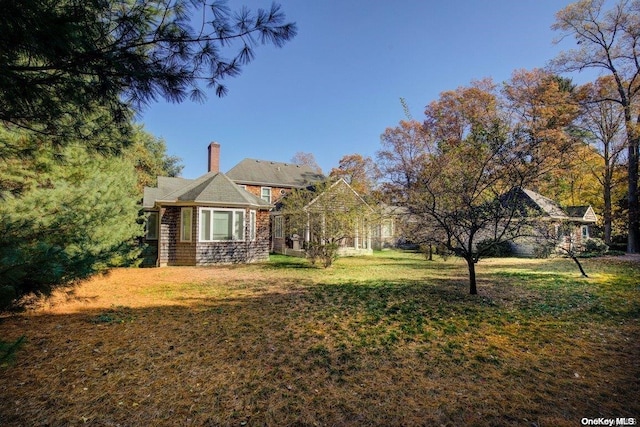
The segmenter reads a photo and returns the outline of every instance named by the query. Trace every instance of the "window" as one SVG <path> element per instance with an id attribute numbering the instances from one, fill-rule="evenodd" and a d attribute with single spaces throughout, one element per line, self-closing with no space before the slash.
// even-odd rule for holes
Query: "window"
<path id="1" fill-rule="evenodd" d="M 180 242 L 192 242 L 192 219 L 193 215 L 192 214 L 193 208 L 189 207 L 181 208 L 180 233 Z"/>
<path id="2" fill-rule="evenodd" d="M 269 187 L 261 187 L 261 199 L 269 203 L 271 203 L 271 188 Z"/>
<path id="3" fill-rule="evenodd" d="M 250 216 L 249 231 L 249 235 L 250 241 L 255 241 L 256 239 L 256 211 L 251 211 L 249 212 Z"/>
<path id="4" fill-rule="evenodd" d="M 584 225 L 581 228 L 582 234 L 582 238 L 587 239 L 589 238 L 589 231 L 588 226 Z"/>
<path id="5" fill-rule="evenodd" d="M 244 220 L 245 214 L 244 210 L 224 209 L 220 209 L 200 208 L 199 233 L 199 237 L 200 241 L 227 241 L 231 240 L 244 241 Z"/>
<path id="6" fill-rule="evenodd" d="M 274 218 L 274 237 L 278 238 L 282 238 L 284 237 L 284 233 L 283 218 L 282 216 L 278 216 Z"/>
<path id="7" fill-rule="evenodd" d="M 146 225 L 146 240 L 158 240 L 158 222 L 159 216 L 158 212 L 149 212 L 147 216 Z"/>
<path id="8" fill-rule="evenodd" d="M 382 224 L 381 237 L 386 238 L 392 237 L 393 235 L 393 224 L 392 220 L 384 220 Z"/>

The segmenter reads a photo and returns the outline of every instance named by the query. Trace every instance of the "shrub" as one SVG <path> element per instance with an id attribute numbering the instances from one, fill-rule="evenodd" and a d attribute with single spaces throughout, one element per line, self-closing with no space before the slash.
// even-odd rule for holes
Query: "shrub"
<path id="1" fill-rule="evenodd" d="M 587 253 L 597 255 L 602 255 L 607 252 L 609 248 L 603 240 L 598 238 L 589 238 L 584 243 L 584 251 Z"/>
<path id="2" fill-rule="evenodd" d="M 331 266 L 333 262 L 337 259 L 338 255 L 338 244 L 334 243 L 322 244 L 318 244 L 310 243 L 307 248 L 306 255 L 312 265 L 315 265 L 319 258 L 322 262 L 324 267 L 327 268 Z"/>
<path id="3" fill-rule="evenodd" d="M 477 250 L 481 255 L 489 257 L 507 257 L 513 255 L 513 250 L 510 243 L 507 241 L 497 241 L 493 239 L 487 239 L 480 241 L 477 245 Z"/>
<path id="4" fill-rule="evenodd" d="M 535 258 L 541 259 L 545 258 L 549 258 L 554 251 L 555 245 L 546 243 L 548 244 L 540 244 L 534 247 L 534 249 L 533 254 Z"/>

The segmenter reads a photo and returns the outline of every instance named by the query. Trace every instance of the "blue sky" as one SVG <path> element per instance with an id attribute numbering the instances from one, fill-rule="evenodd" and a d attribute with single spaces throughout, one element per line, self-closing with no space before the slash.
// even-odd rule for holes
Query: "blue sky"
<path id="1" fill-rule="evenodd" d="M 373 157 L 380 148 L 380 135 L 405 117 L 399 99 L 405 98 L 414 117 L 420 119 L 426 105 L 444 91 L 467 85 L 473 80 L 491 76 L 497 83 L 509 79 L 514 70 L 542 67 L 562 49 L 570 48 L 570 41 L 556 46 L 552 41 L 559 35 L 550 29 L 557 11 L 565 7 L 570 1 L 546 0 L 280 0 L 288 21 L 296 21 L 298 28 L 298 36 L 280 49 L 269 45 L 256 47 L 256 59 L 246 67 L 240 76 L 226 81 L 230 93 L 222 99 L 210 92 L 205 103 L 186 102 L 179 104 L 155 103 L 145 109 L 140 118 L 146 130 L 166 141 L 169 154 L 179 156 L 184 164 L 183 177 L 194 178 L 206 172 L 208 144 L 212 141 L 221 143 L 221 170 L 225 172 L 245 157 L 287 162 L 299 151 L 312 153 L 325 173 L 336 167 L 341 156 L 356 153 Z M 252 0 L 233 0 L 228 3 L 233 10 L 245 5 L 252 9 L 269 6 L 271 2 Z"/>

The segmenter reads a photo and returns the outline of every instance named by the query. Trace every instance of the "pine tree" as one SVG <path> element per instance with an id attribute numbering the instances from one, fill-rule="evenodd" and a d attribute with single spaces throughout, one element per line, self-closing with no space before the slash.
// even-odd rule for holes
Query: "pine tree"
<path id="1" fill-rule="evenodd" d="M 139 195 L 136 185 L 137 176 L 131 162 L 122 156 L 104 155 L 88 149 L 81 143 L 71 143 L 59 150 L 45 144 L 38 145 L 38 139 L 34 135 L 5 132 L 0 135 L 2 146 L 21 147 L 30 154 L 21 161 L 14 159 L 0 161 L 0 176 L 11 177 L 2 184 L 0 212 L 0 310 L 20 304 L 27 295 L 48 295 L 57 287 L 68 285 L 105 269 L 112 265 L 134 262 L 137 252 L 136 237 L 142 235 L 142 225 L 138 218 L 139 207 L 137 203 Z"/>

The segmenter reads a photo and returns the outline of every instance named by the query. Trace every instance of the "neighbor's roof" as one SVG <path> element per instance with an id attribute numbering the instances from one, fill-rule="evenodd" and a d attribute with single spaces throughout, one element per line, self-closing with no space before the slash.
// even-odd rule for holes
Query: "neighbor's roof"
<path id="1" fill-rule="evenodd" d="M 204 175 L 194 180 L 179 178 L 158 177 L 158 188 L 145 187 L 143 206 L 147 208 L 153 207 L 157 202 L 170 204 L 193 203 L 207 205 L 227 206 L 231 207 L 246 206 L 268 208 L 272 207 L 269 203 L 239 187 L 224 174 L 211 172 Z"/>
<path id="2" fill-rule="evenodd" d="M 556 218 L 565 218 L 569 215 L 560 207 L 560 205 L 551 199 L 544 196 L 538 193 L 528 189 L 522 188 L 522 192 L 526 194 L 544 213 L 551 217 Z"/>
<path id="3" fill-rule="evenodd" d="M 569 220 L 577 222 L 590 223 L 594 223 L 597 221 L 597 217 L 591 206 L 570 206 L 563 209 L 557 202 L 538 193 L 532 190 L 521 188 L 518 190 L 527 197 L 532 205 L 544 214 L 553 219 L 565 220 Z"/>
<path id="4" fill-rule="evenodd" d="M 570 206 L 565 209 L 570 218 L 576 218 L 584 221 L 588 221 L 597 222 L 597 217 L 595 212 L 591 206 Z"/>
<path id="5" fill-rule="evenodd" d="M 248 158 L 243 160 L 227 172 L 227 176 L 235 182 L 239 184 L 259 185 L 275 187 L 280 187 L 303 188 L 315 182 L 322 181 L 326 178 L 308 166 L 270 161 L 251 159 Z"/>

